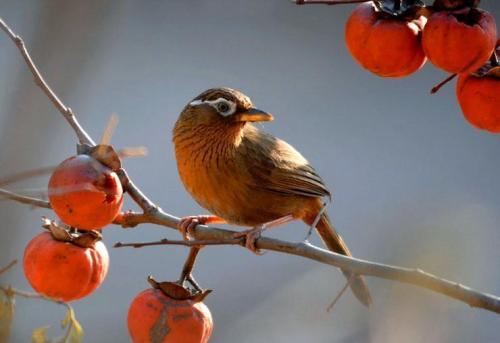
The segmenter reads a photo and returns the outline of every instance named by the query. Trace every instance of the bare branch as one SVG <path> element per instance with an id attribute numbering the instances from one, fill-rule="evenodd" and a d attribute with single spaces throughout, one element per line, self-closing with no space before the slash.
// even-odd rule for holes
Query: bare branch
<path id="1" fill-rule="evenodd" d="M 50 166 L 46 167 L 43 167 L 30 170 L 21 172 L 1 178 L 0 181 L 0 187 L 3 187 L 9 184 L 10 184 L 21 181 L 39 176 L 45 175 L 50 173 L 57 167 L 55 166 Z"/>
<path id="2" fill-rule="evenodd" d="M 10 184 L 45 175 L 52 173 L 56 168 L 57 166 L 53 165 L 53 166 L 42 167 L 24 171 L 20 172 L 0 178 L 0 188 Z M 120 158 L 125 158 L 142 157 L 147 155 L 148 151 L 146 147 L 140 146 L 138 147 L 129 147 L 123 148 L 118 150 L 117 153 Z"/>
<path id="3" fill-rule="evenodd" d="M 50 298 L 40 294 L 25 291 L 10 287 L 11 286 L 4 286 L 0 285 L 0 291 L 2 291 L 6 294 L 12 294 L 18 296 L 19 296 L 30 299 L 39 299 L 54 303 L 65 306 L 68 310 L 72 307 L 67 303 L 66 302 Z"/>
<path id="4" fill-rule="evenodd" d="M 500 313 L 500 297 L 476 291 L 463 285 L 434 276 L 419 269 L 412 269 L 371 262 L 334 253 L 311 245 L 307 243 L 293 243 L 261 236 L 256 242 L 256 248 L 299 256 L 337 267 L 357 274 L 377 277 L 414 285 L 434 291 L 466 303 L 473 307 L 482 308 L 493 312 Z M 124 169 L 120 169 L 118 173 L 124 188 L 135 202 L 141 207 L 143 213 L 126 212 L 116 218 L 115 223 L 125 227 L 133 227 L 140 224 L 147 223 L 159 225 L 177 230 L 180 219 L 172 215 L 166 213 L 143 194 L 141 190 L 131 181 Z M 36 82 L 62 114 L 74 130 L 82 144 L 95 145 L 94 142 L 78 123 L 73 112 L 63 104 L 43 80 L 30 57 L 22 40 L 0 18 L 0 26 L 16 44 L 32 73 Z M 221 229 L 204 225 L 200 225 L 191 233 L 197 243 L 202 242 L 205 246 L 210 242 L 226 242 L 233 245 L 242 243 L 234 240 L 235 231 Z M 0 190 L 0 195 L 16 201 L 46 208 L 51 208 L 48 202 L 33 198 L 18 195 L 8 191 Z M 314 1 L 299 1 L 303 4 L 312 3 Z M 322 1 L 321 3 L 332 3 L 332 1 Z M 361 2 L 354 0 L 349 2 Z"/>
<path id="5" fill-rule="evenodd" d="M 244 245 L 244 241 L 240 238 L 227 239 L 221 240 L 170 240 L 166 238 L 158 241 L 135 243 L 125 243 L 119 242 L 115 243 L 114 248 L 121 248 L 125 247 L 140 248 L 149 246 L 170 245 L 174 245 L 192 247 L 200 247 L 212 245 Z"/>
<path id="6" fill-rule="evenodd" d="M 9 263 L 9 264 L 4 267 L 0 269 L 0 275 L 6 272 L 11 269 L 14 265 L 16 265 L 18 261 L 16 260 L 14 260 Z"/>
<path id="7" fill-rule="evenodd" d="M 78 122 L 73 111 L 62 102 L 52 90 L 42 76 L 33 61 L 21 37 L 15 34 L 9 26 L 0 17 L 0 27 L 16 45 L 32 74 L 35 82 L 38 85 L 68 122 L 75 132 L 81 144 L 95 145 L 94 141 L 91 138 L 83 129 Z"/>
<path id="8" fill-rule="evenodd" d="M 44 200 L 31 197 L 18 194 L 2 189 L 0 189 L 0 198 L 4 198 L 13 200 L 21 203 L 39 207 L 51 209 L 51 206 L 49 202 Z"/>
<path id="9" fill-rule="evenodd" d="M 321 263 L 330 265 L 359 274 L 397 281 L 422 287 L 464 302 L 473 307 L 480 307 L 500 314 L 500 297 L 476 291 L 468 287 L 433 275 L 418 269 L 405 268 L 372 262 L 342 255 L 316 247 L 307 243 L 293 243 L 266 237 L 261 237 L 256 242 L 256 248 L 304 257 Z M 128 228 L 145 223 L 150 223 L 177 229 L 177 223 L 181 220 L 158 209 L 154 214 L 147 214 L 127 213 L 117 218 L 116 223 Z M 232 240 L 236 231 L 222 229 L 203 225 L 199 225 L 191 234 L 198 241 L 219 241 Z M 232 242 L 227 244 L 236 245 Z"/>

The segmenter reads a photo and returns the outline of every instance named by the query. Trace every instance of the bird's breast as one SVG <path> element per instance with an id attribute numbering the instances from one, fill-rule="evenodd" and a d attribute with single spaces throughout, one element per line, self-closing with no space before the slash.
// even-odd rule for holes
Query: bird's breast
<path id="1" fill-rule="evenodd" d="M 176 145 L 176 155 L 179 174 L 182 181 L 185 187 L 188 191 L 199 204 L 214 214 L 223 218 L 230 222 L 240 222 L 236 204 L 244 201 L 245 184 L 242 180 L 238 180 L 238 169 L 231 149 L 220 142 L 209 141 L 199 144 L 194 143 L 188 144 Z"/>
<path id="2" fill-rule="evenodd" d="M 229 223 L 244 226 L 255 226 L 278 218 L 293 212 L 281 206 L 289 203 L 277 199 L 278 195 L 261 189 L 248 172 L 246 166 L 241 164 L 241 160 L 234 155 L 238 152 L 221 151 L 209 144 L 202 147 L 194 148 L 194 144 L 189 150 L 176 147 L 176 154 L 179 173 L 184 186 L 196 201 L 203 207 L 212 213 L 224 219 Z"/>

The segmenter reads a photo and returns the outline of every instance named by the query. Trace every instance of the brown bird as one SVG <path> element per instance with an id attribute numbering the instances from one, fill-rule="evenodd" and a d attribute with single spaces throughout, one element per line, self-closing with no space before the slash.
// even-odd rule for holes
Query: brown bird
<path id="1" fill-rule="evenodd" d="M 246 246 L 256 253 L 255 242 L 263 229 L 279 225 L 291 220 L 300 219 L 310 226 L 314 224 L 318 233 L 329 250 L 349 256 L 350 252 L 343 240 L 335 230 L 324 209 L 323 198 L 332 196 L 320 177 L 306 159 L 288 143 L 262 131 L 250 123 L 274 120 L 273 116 L 255 108 L 249 98 L 239 91 L 228 88 L 213 88 L 202 93 L 191 101 L 182 111 L 173 129 L 173 139 L 179 174 L 184 186 L 199 204 L 213 214 L 208 216 L 192 216 L 183 218 L 179 227 L 185 237 L 191 228 L 198 224 L 217 223 L 226 223 L 254 228 L 241 233 L 246 237 Z M 363 278 L 344 270 L 343 272 L 348 279 L 353 292 L 362 303 L 368 306 L 372 302 L 370 294 Z"/>

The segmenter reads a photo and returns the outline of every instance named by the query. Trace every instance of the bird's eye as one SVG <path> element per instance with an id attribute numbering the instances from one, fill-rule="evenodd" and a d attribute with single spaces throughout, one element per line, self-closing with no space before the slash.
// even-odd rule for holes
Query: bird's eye
<path id="1" fill-rule="evenodd" d="M 230 109 L 230 107 L 228 103 L 224 102 L 221 102 L 217 104 L 217 111 L 222 114 L 226 114 Z"/>

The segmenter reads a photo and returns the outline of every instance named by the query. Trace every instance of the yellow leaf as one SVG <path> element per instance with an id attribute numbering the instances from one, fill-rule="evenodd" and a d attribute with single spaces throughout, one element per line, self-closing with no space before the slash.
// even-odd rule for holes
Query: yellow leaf
<path id="1" fill-rule="evenodd" d="M 67 343 L 80 343 L 83 341 L 84 331 L 80 324 L 76 319 L 73 309 L 69 306 L 65 318 L 61 322 L 62 329 L 66 328 L 68 330 L 62 342 Z"/>
<path id="2" fill-rule="evenodd" d="M 46 335 L 49 326 L 43 326 L 45 327 L 40 327 L 32 331 L 32 343 L 47 343 L 48 341 Z"/>
<path id="3" fill-rule="evenodd" d="M 8 342 L 10 336 L 15 309 L 15 302 L 13 293 L 8 291 L 9 290 L 0 292 L 1 296 L 0 297 L 0 343 Z"/>

